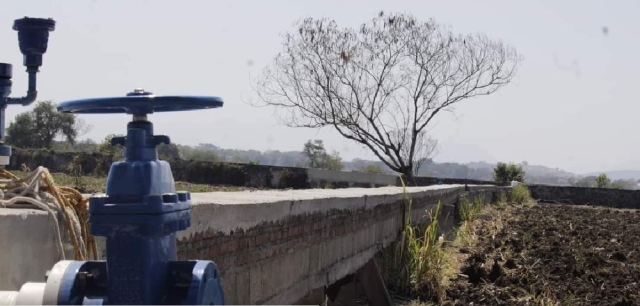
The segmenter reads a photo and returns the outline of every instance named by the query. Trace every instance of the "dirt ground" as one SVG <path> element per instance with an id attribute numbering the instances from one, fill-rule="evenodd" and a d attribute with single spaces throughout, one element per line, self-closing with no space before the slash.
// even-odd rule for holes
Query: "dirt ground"
<path id="1" fill-rule="evenodd" d="M 493 218 L 475 221 L 477 240 L 468 246 L 460 248 L 456 251 L 460 264 L 459 274 L 452 279 L 444 305 L 640 305 L 640 215 L 640 211 L 588 207 L 541 203 L 528 206 L 506 206 Z"/>

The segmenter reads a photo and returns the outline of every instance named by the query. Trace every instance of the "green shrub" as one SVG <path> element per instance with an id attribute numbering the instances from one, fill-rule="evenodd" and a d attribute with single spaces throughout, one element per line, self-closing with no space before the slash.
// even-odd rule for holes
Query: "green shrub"
<path id="1" fill-rule="evenodd" d="M 123 135 L 117 135 L 111 134 L 106 136 L 102 143 L 100 143 L 96 148 L 96 152 L 104 154 L 113 156 L 113 161 L 119 161 L 124 160 L 124 146 L 120 145 L 112 146 L 110 141 L 115 137 L 119 137 Z"/>
<path id="2" fill-rule="evenodd" d="M 513 181 L 524 182 L 525 172 L 522 167 L 523 166 L 516 165 L 512 163 L 508 164 L 504 163 L 498 163 L 494 171 L 494 180 L 499 183 L 505 183 Z"/>
<path id="3" fill-rule="evenodd" d="M 522 204 L 529 202 L 531 199 L 530 193 L 528 189 L 525 185 L 519 184 L 518 185 L 514 187 L 511 191 L 511 193 L 509 199 L 510 201 L 515 203 Z"/>

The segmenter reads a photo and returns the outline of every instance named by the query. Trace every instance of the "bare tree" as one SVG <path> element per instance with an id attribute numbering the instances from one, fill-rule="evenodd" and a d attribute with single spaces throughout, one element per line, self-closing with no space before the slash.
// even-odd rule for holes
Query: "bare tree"
<path id="1" fill-rule="evenodd" d="M 381 12 L 377 17 L 357 29 L 341 28 L 332 20 L 307 18 L 298 23 L 295 32 L 285 34 L 282 52 L 277 55 L 272 65 L 267 67 L 257 83 L 256 89 L 263 104 L 277 107 L 279 116 L 288 126 L 317 128 L 333 127 L 343 136 L 364 145 L 391 169 L 412 178 L 420 153 L 434 144 L 426 134 L 426 128 L 437 114 L 444 111 L 452 111 L 455 104 L 467 98 L 490 94 L 509 83 L 515 73 L 520 57 L 513 48 L 479 34 L 456 35 L 433 21 L 420 22 L 411 16 L 399 14 L 387 15 Z"/>
<path id="2" fill-rule="evenodd" d="M 425 131 L 421 131 L 416 139 L 413 161 L 413 175 L 416 176 L 418 175 L 419 171 L 426 162 L 432 157 L 435 152 L 437 148 L 437 140 L 434 139 L 428 136 Z"/>

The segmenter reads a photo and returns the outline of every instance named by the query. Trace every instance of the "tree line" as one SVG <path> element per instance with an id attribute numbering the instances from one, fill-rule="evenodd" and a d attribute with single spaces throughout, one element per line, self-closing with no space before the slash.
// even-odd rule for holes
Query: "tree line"
<path id="1" fill-rule="evenodd" d="M 314 139 L 305 142 L 300 151 L 269 151 L 225 149 L 210 143 L 202 143 L 196 146 L 174 144 L 158 146 L 159 158 L 166 160 L 178 159 L 217 162 L 228 162 L 296 167 L 304 167 L 331 170 L 341 170 L 391 174 L 395 172 L 381 161 L 357 159 L 345 162 L 338 152 L 329 152 L 322 140 Z M 91 130 L 91 126 L 81 121 L 76 115 L 57 112 L 54 103 L 50 101 L 37 102 L 35 109 L 20 114 L 8 125 L 6 142 L 14 147 L 28 149 L 41 149 L 65 152 L 96 152 L 113 156 L 117 160 L 123 159 L 123 146 L 111 146 L 111 138 L 118 135 L 108 135 L 99 142 L 89 139 L 78 141 L 79 138 Z M 490 181 L 509 182 L 513 180 L 534 183 L 591 187 L 627 189 L 636 189 L 637 182 L 633 180 L 611 180 L 604 175 L 579 178 L 571 177 L 564 181 L 553 175 L 543 176 L 534 172 L 525 172 L 523 166 L 534 169 L 525 162 L 519 165 L 502 163 L 493 166 L 486 163 L 473 163 L 469 165 L 454 163 L 438 163 L 429 158 L 424 162 L 416 175 L 425 176 L 470 179 Z M 543 167 L 546 172 L 552 173 L 553 169 Z"/>

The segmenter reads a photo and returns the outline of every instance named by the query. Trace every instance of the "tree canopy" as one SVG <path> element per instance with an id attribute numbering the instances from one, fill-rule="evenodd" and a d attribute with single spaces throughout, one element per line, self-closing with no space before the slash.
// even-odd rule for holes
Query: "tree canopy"
<path id="1" fill-rule="evenodd" d="M 6 142 L 17 147 L 24 148 L 51 148 L 55 139 L 61 136 L 65 138 L 68 143 L 74 144 L 77 138 L 92 129 L 73 114 L 61 113 L 56 110 L 55 104 L 51 101 L 42 101 L 37 103 L 33 110 L 19 114 L 14 121 L 9 124 L 6 133 Z"/>
<path id="2" fill-rule="evenodd" d="M 513 164 L 513 163 L 508 164 L 504 163 L 498 163 L 494 169 L 494 181 L 504 183 L 513 181 L 524 182 L 525 172 L 522 166 Z"/>
<path id="3" fill-rule="evenodd" d="M 602 173 L 598 175 L 595 180 L 597 189 L 598 188 L 608 188 L 611 183 L 611 181 L 608 176 L 604 173 Z"/>
<path id="4" fill-rule="evenodd" d="M 331 127 L 343 136 L 366 147 L 391 169 L 412 177 L 418 161 L 426 161 L 436 144 L 427 131 L 437 113 L 451 111 L 458 102 L 474 97 L 491 94 L 511 81 L 521 58 L 514 49 L 496 40 L 492 40 L 481 34 L 457 35 L 432 20 L 420 21 L 409 15 L 380 13 L 375 19 L 357 28 L 340 28 L 334 20 L 306 18 L 297 24 L 295 30 L 285 35 L 282 50 L 257 82 L 256 90 L 263 104 L 276 107 L 280 117 L 288 126 L 316 128 Z"/>
<path id="5" fill-rule="evenodd" d="M 305 143 L 303 150 L 303 155 L 307 158 L 309 162 L 308 166 L 311 168 L 331 170 L 341 170 L 343 167 L 342 160 L 336 151 L 333 155 L 327 153 L 322 140 L 310 140 Z"/>

